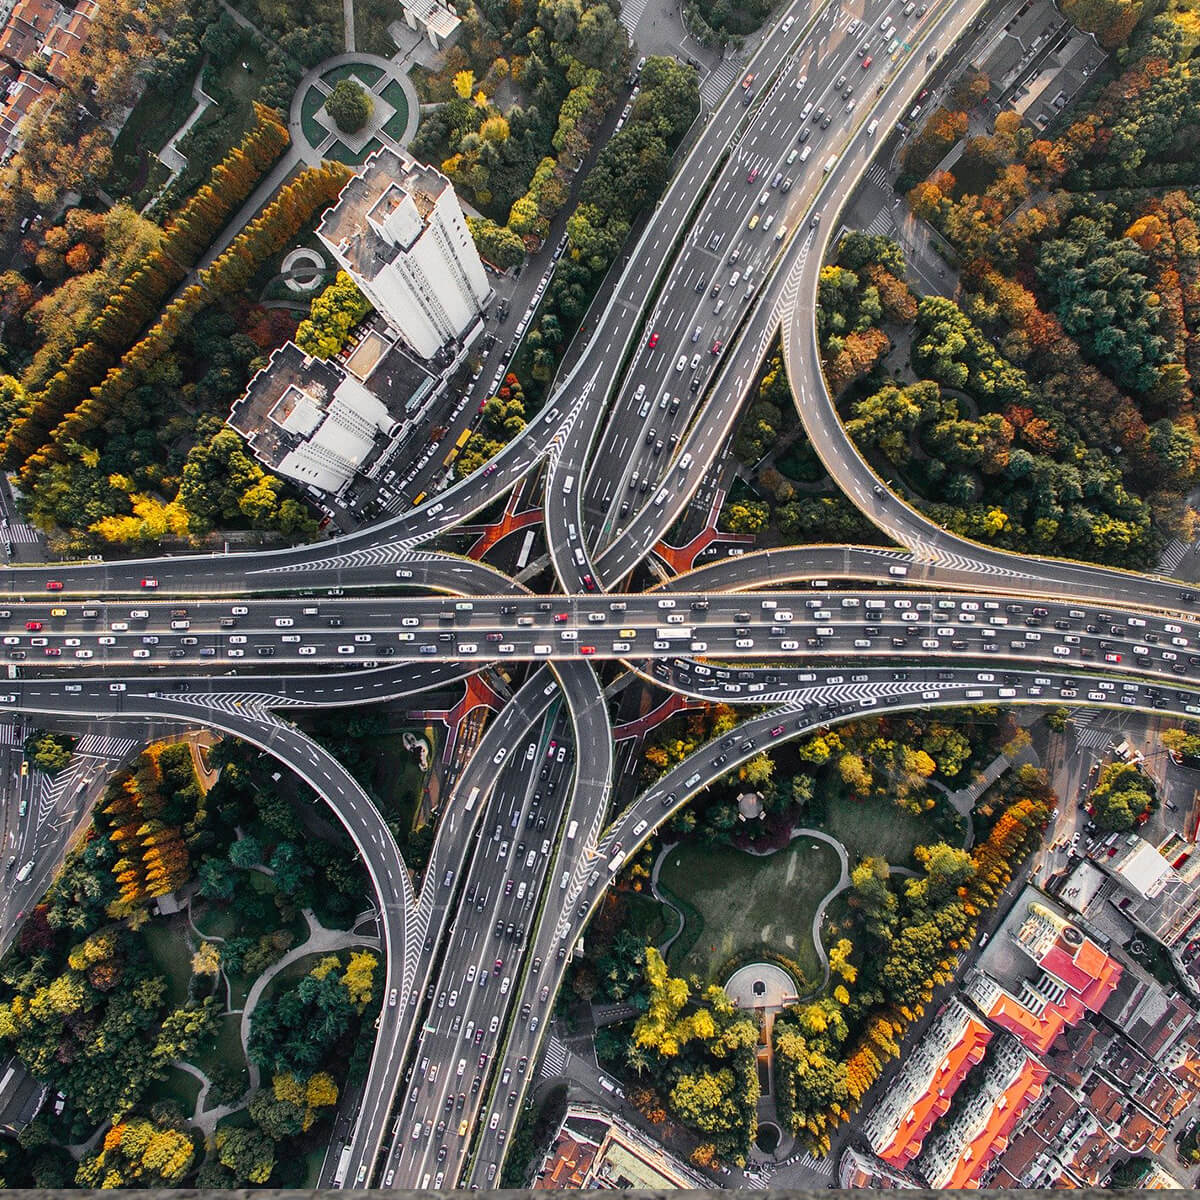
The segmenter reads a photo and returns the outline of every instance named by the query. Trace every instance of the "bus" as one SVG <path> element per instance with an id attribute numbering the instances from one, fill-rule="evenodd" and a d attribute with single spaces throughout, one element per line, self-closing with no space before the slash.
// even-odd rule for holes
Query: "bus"
<path id="1" fill-rule="evenodd" d="M 536 532 L 536 529 L 530 529 L 526 534 L 516 564 L 517 569 L 520 570 L 527 566 L 534 541 Z"/>
<path id="2" fill-rule="evenodd" d="M 471 812 L 478 798 L 480 791 L 480 787 L 473 787 L 470 792 L 466 803 L 465 810 L 467 813 Z"/>
<path id="3" fill-rule="evenodd" d="M 412 503 L 414 508 L 418 506 L 426 499 L 426 492 L 420 491 L 413 499 Z"/>
<path id="4" fill-rule="evenodd" d="M 573 840 L 576 835 L 578 827 L 578 821 L 571 821 L 568 827 L 566 835 L 566 840 Z"/>
<path id="5" fill-rule="evenodd" d="M 443 465 L 449 467 L 461 452 L 473 433 L 473 429 L 469 428 L 461 433 L 457 439 L 454 446 L 446 457 L 444 461 Z"/>
<path id="6" fill-rule="evenodd" d="M 340 1188 L 344 1186 L 347 1172 L 350 1163 L 351 1153 L 351 1146 L 348 1144 L 342 1148 L 333 1180 L 333 1188 Z"/>

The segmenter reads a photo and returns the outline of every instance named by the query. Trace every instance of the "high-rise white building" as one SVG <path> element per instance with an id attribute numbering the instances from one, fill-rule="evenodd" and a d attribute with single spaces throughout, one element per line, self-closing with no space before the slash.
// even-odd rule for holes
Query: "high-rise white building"
<path id="1" fill-rule="evenodd" d="M 485 271 L 451 182 L 438 171 L 385 149 L 375 152 L 344 188 L 336 204 L 324 213 L 318 233 L 342 268 L 350 274 L 373 305 L 419 355 L 429 359 L 448 343 L 462 338 L 478 322 L 490 290 Z"/>
<path id="2" fill-rule="evenodd" d="M 335 494 L 345 487 L 371 456 L 381 435 L 390 436 L 399 425 L 382 401 L 335 363 L 307 356 L 290 341 L 272 353 L 267 365 L 250 381 L 246 394 L 233 405 L 228 423 L 245 437 L 256 457 L 269 468 L 302 485 Z"/>

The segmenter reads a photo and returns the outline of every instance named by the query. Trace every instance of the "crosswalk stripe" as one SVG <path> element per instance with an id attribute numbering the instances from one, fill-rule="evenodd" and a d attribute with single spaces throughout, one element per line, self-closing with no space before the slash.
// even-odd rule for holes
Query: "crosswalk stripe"
<path id="1" fill-rule="evenodd" d="M 735 79 L 737 72 L 734 66 L 728 62 L 724 62 L 707 76 L 700 87 L 701 98 L 706 104 L 713 105 L 723 96 Z"/>
<path id="2" fill-rule="evenodd" d="M 8 540 L 16 544 L 35 544 L 39 542 L 40 535 L 36 528 L 24 523 L 15 523 L 4 526 L 2 532 L 6 535 Z"/>
<path id="3" fill-rule="evenodd" d="M 1156 569 L 1161 573 L 1169 573 L 1175 570 L 1192 547 L 1179 539 L 1173 539 L 1164 549 L 1160 556 Z"/>
<path id="4" fill-rule="evenodd" d="M 540 1071 L 542 1077 L 547 1078 L 564 1075 L 571 1056 L 570 1050 L 555 1036 L 551 1035 L 547 1042 Z"/>

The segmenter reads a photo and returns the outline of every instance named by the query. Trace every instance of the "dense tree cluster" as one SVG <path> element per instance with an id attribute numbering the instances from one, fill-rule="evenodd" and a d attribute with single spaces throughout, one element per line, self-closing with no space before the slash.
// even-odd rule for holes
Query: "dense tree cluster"
<path id="1" fill-rule="evenodd" d="M 1098 828 L 1108 831 L 1127 831 L 1142 823 L 1158 805 L 1154 782 L 1136 764 L 1115 761 L 1104 766 L 1089 799 L 1092 814 Z"/>
<path id="2" fill-rule="evenodd" d="M 630 1067 L 639 1074 L 647 1073 L 667 1098 L 667 1107 L 675 1117 L 700 1132 L 721 1157 L 744 1164 L 757 1123 L 756 1112 L 759 1089 L 755 1052 L 758 1039 L 758 1022 L 737 1010 L 721 987 L 714 985 L 701 989 L 694 983 L 671 977 L 664 961 L 652 946 L 645 950 L 646 1009 L 635 1023 L 626 1057 Z"/>
<path id="3" fill-rule="evenodd" d="M 37 730 L 27 738 L 24 747 L 25 754 L 34 768 L 49 775 L 54 775 L 65 769 L 70 763 L 76 739 L 70 735 L 41 730 Z"/>
<path id="4" fill-rule="evenodd" d="M 1184 14 L 1143 15 L 1140 2 L 1080 0 L 1068 14 L 1109 46 L 1126 41 L 1120 74 L 1053 137 L 1040 136 L 1012 112 L 997 115 L 992 134 L 968 139 L 953 172 L 933 172 L 934 161 L 908 159 L 909 205 L 949 240 L 963 265 L 959 319 L 938 312 L 937 321 L 952 337 L 933 358 L 940 374 L 914 354 L 914 366 L 950 387 L 963 387 L 985 412 L 1012 426 L 1008 460 L 989 480 L 971 471 L 909 471 L 915 490 L 933 498 L 935 484 L 952 503 L 932 510 L 951 529 L 1016 547 L 1126 565 L 1149 565 L 1166 536 L 1192 537 L 1198 518 L 1185 504 L 1200 458 L 1191 367 L 1196 326 L 1200 214 L 1187 191 L 1149 190 L 1197 181 L 1193 132 L 1200 113 L 1200 79 L 1188 56 L 1194 37 Z M 968 355 L 1010 365 L 981 390 Z M 965 84 L 950 96 L 960 118 L 976 97 Z"/>
<path id="5" fill-rule="evenodd" d="M 339 130 L 346 133 L 358 133 L 369 119 L 373 110 L 373 102 L 371 96 L 355 79 L 343 78 L 336 83 L 325 101 L 324 107 L 334 120 Z"/>
<path id="6" fill-rule="evenodd" d="M 311 301 L 309 318 L 300 322 L 295 335 L 295 342 L 305 353 L 323 358 L 335 357 L 344 346 L 351 332 L 372 310 L 370 303 L 361 292 L 350 275 L 340 270 L 334 281 Z"/>
<path id="7" fill-rule="evenodd" d="M 365 880 L 345 831 L 320 819 L 302 828 L 298 806 L 275 791 L 271 759 L 239 743 L 226 741 L 209 752 L 221 778 L 205 796 L 194 773 L 189 745 L 156 743 L 109 783 L 84 842 L 74 851 L 0 963 L 0 1038 L 36 1077 L 66 1096 L 62 1117 L 45 1113 L 22 1136 L 22 1146 L 0 1156 L 0 1174 L 10 1186 L 175 1187 L 193 1177 L 217 1187 L 270 1182 L 295 1184 L 312 1129 L 339 1097 L 334 1071 L 362 1078 L 371 1043 L 366 1010 L 379 1002 L 376 957 L 355 951 L 325 958 L 311 973 L 325 993 L 337 992 L 336 1006 L 317 1002 L 297 1018 L 289 988 L 267 995 L 256 1046 L 277 1064 L 263 1088 L 247 1096 L 244 1070 L 212 1073 L 211 1102 L 244 1105 L 251 1124 L 234 1134 L 221 1127 L 204 1163 L 204 1145 L 174 1103 L 152 1099 L 174 1062 L 209 1050 L 222 1013 L 216 976 L 223 970 L 244 988 L 289 946 L 300 905 L 314 907 L 324 920 L 346 922 L 361 908 Z M 152 918 L 149 897 L 194 880 L 192 919 L 203 923 L 213 907 L 226 908 L 233 925 L 224 940 L 202 941 L 193 956 L 186 997 L 177 1003 L 144 935 Z M 61 1146 L 85 1142 L 101 1125 L 100 1136 L 76 1164 Z M 273 1017 L 280 1042 L 276 1046 L 268 1030 Z"/>

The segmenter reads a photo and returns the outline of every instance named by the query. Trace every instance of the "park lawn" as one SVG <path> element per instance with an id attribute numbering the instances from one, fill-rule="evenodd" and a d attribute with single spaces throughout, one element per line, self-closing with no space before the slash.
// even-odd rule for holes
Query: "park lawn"
<path id="1" fill-rule="evenodd" d="M 148 952 L 156 967 L 161 971 L 168 981 L 168 998 L 172 1005 L 180 1005 L 186 1000 L 190 981 L 192 977 L 191 961 L 192 951 L 188 943 L 185 925 L 181 918 L 169 922 L 159 919 L 148 922 L 141 932 Z"/>
<path id="2" fill-rule="evenodd" d="M 315 84 L 309 87 L 301 103 L 301 126 L 305 137 L 314 148 L 320 145 L 328 134 L 327 129 L 316 120 L 316 115 L 325 103 L 326 96 Z"/>
<path id="3" fill-rule="evenodd" d="M 341 141 L 336 141 L 328 151 L 327 157 L 349 166 L 356 167 L 362 164 L 371 154 L 383 147 L 378 137 L 372 137 L 359 152 L 354 152 Z"/>
<path id="4" fill-rule="evenodd" d="M 321 76 L 322 80 L 331 86 L 343 79 L 354 78 L 369 90 L 385 75 L 383 69 L 373 64 L 356 63 L 344 63 L 326 72 Z"/>
<path id="5" fill-rule="evenodd" d="M 672 911 L 666 909 L 649 895 L 628 892 L 621 894 L 627 909 L 625 925 L 639 940 L 652 945 L 657 945 L 664 939 L 664 935 L 677 928 L 678 920 Z"/>
<path id="6" fill-rule="evenodd" d="M 890 864 L 901 866 L 916 866 L 911 852 L 915 846 L 938 840 L 940 836 L 926 815 L 916 815 L 900 809 L 886 797 L 876 797 L 860 800 L 839 793 L 830 798 L 821 828 L 844 844 L 852 868 L 861 858 L 871 855 L 883 856 Z"/>
<path id="7" fill-rule="evenodd" d="M 382 801 L 385 815 L 395 819 L 401 828 L 410 830 L 425 787 L 427 773 L 421 770 L 416 754 L 404 747 L 402 738 L 406 731 L 425 739 L 425 726 L 390 731 L 374 744 L 375 760 L 375 773 L 372 782 L 375 791 Z M 435 734 L 430 752 L 431 769 L 440 751 L 439 739 Z"/>
<path id="8" fill-rule="evenodd" d="M 150 1104 L 163 1099 L 175 1100 L 179 1105 L 185 1118 L 190 1119 L 194 1113 L 202 1085 L 199 1079 L 175 1066 L 167 1067 L 164 1080 L 155 1080 L 142 1103 Z"/>
<path id="9" fill-rule="evenodd" d="M 402 139 L 408 122 L 408 102 L 404 89 L 399 82 L 393 79 L 382 89 L 380 96 L 395 109 L 393 116 L 384 124 L 383 129 L 386 134 L 394 140 L 398 141 Z"/>
<path id="10" fill-rule="evenodd" d="M 840 873 L 838 858 L 829 846 L 806 837 L 797 838 L 785 850 L 766 856 L 754 856 L 726 846 L 706 846 L 695 840 L 682 843 L 665 854 L 659 882 L 698 913 L 702 928 L 694 941 L 686 936 L 672 947 L 668 957 L 673 974 L 694 974 L 716 983 L 715 973 L 736 956 L 752 954 L 760 949 L 773 951 L 797 962 L 809 981 L 819 980 L 821 973 L 811 935 L 812 920 L 818 903 L 837 883 Z"/>
<path id="11" fill-rule="evenodd" d="M 238 1070 L 244 1074 L 248 1086 L 248 1075 L 241 1039 L 241 1013 L 223 1015 L 217 1022 L 215 1038 L 208 1044 L 189 1055 L 189 1061 L 211 1079 L 217 1069 Z M 216 1107 L 210 1102 L 209 1107 Z"/>

